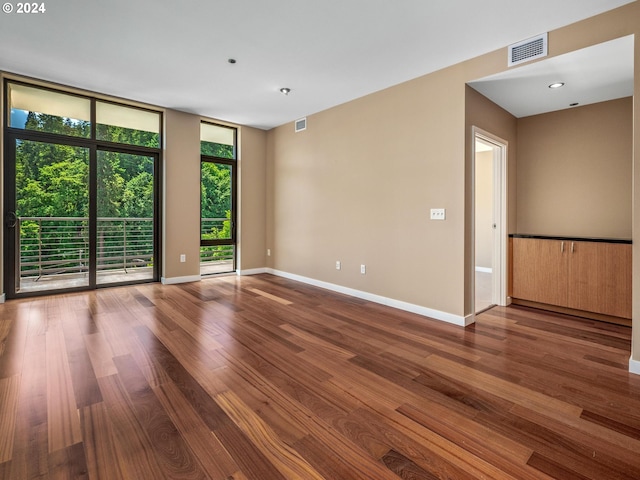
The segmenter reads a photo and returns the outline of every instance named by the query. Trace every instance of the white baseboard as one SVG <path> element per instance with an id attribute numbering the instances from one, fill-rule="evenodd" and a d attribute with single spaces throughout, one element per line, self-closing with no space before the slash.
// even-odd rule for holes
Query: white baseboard
<path id="1" fill-rule="evenodd" d="M 630 358 L 629 363 L 629 372 L 635 374 L 640 375 L 640 361 Z"/>
<path id="2" fill-rule="evenodd" d="M 195 282 L 201 280 L 201 275 L 191 275 L 193 276 L 170 277 L 161 277 L 161 283 L 165 285 L 170 285 L 184 283 Z"/>
<path id="3" fill-rule="evenodd" d="M 461 325 L 465 327 L 475 323 L 475 318 L 476 314 L 474 312 L 473 314 L 467 315 L 467 316 L 463 318 L 464 323 L 465 324 Z"/>
<path id="4" fill-rule="evenodd" d="M 251 269 L 239 270 L 237 271 L 238 275 L 242 276 L 251 275 L 255 275 L 260 274 L 269 273 L 267 268 L 253 268 L 255 269 Z"/>
<path id="5" fill-rule="evenodd" d="M 476 266 L 475 269 L 476 272 L 488 273 L 492 273 L 492 269 L 493 268 Z"/>
<path id="6" fill-rule="evenodd" d="M 275 275 L 304 283 L 336 292 L 388 306 L 460 326 L 467 326 L 475 321 L 475 315 L 471 315 L 464 317 L 413 304 L 350 288 L 290 273 L 268 268 L 265 272 Z"/>

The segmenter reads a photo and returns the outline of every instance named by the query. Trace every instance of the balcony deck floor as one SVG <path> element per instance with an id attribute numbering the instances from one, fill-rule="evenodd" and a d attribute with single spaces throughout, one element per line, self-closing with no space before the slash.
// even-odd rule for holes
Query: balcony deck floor
<path id="1" fill-rule="evenodd" d="M 79 273 L 66 273 L 36 277 L 22 277 L 18 293 L 46 292 L 65 289 L 84 287 L 89 285 L 89 277 L 87 272 Z M 118 284 L 132 282 L 146 282 L 153 279 L 153 269 L 149 267 L 134 267 L 134 268 L 111 270 L 99 272 L 97 276 L 97 283 L 101 286 L 112 284 Z M 205 263 L 201 264 L 201 275 L 210 275 L 224 273 L 230 273 L 233 269 L 233 261 Z"/>

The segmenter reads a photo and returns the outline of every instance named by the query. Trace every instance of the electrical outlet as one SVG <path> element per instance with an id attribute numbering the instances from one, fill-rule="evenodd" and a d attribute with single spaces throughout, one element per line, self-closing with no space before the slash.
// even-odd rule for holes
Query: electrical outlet
<path id="1" fill-rule="evenodd" d="M 362 264 L 360 267 L 360 273 L 362 274 L 366 274 L 366 265 Z"/>
<path id="2" fill-rule="evenodd" d="M 271 249 L 267 249 L 267 256 L 271 256 Z"/>
<path id="3" fill-rule="evenodd" d="M 181 263 L 185 263 L 186 261 L 186 254 L 180 254 L 180 261 Z"/>
<path id="4" fill-rule="evenodd" d="M 432 208 L 430 211 L 430 219 L 433 220 L 445 220 L 445 209 L 443 208 Z"/>
<path id="5" fill-rule="evenodd" d="M 336 270 L 341 270 L 341 263 L 340 261 L 336 261 L 335 266 Z"/>

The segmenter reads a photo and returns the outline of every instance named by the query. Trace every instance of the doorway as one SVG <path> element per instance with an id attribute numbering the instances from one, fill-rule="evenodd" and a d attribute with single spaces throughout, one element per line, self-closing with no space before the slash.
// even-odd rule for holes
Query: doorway
<path id="1" fill-rule="evenodd" d="M 474 127 L 473 131 L 474 217 L 474 312 L 478 313 L 497 305 L 506 305 L 506 257 L 507 247 L 506 206 L 507 142 L 495 136 Z"/>

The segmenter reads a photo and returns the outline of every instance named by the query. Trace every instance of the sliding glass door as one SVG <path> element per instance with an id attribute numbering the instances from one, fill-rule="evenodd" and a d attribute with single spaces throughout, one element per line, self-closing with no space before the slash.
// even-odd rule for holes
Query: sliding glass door
<path id="1" fill-rule="evenodd" d="M 10 82 L 4 87 L 8 108 L 5 112 L 4 229 L 5 289 L 8 297 L 93 288 L 108 285 L 157 280 L 159 276 L 159 211 L 160 113 Z"/>
<path id="2" fill-rule="evenodd" d="M 5 218 L 9 235 L 5 238 L 10 250 L 14 268 L 12 285 L 14 292 L 32 292 L 89 286 L 89 248 L 89 149 L 85 147 L 29 140 L 13 139 L 9 147 L 13 155 L 9 155 L 9 162 L 13 168 L 6 170 L 14 178 L 12 195 L 7 195 L 8 213 Z"/>
<path id="3" fill-rule="evenodd" d="M 155 158 L 151 156 L 99 150 L 97 156 L 97 284 L 105 284 L 136 280 L 151 280 L 155 279 L 154 264 L 156 246 L 154 222 L 155 214 L 154 192 L 155 188 Z"/>

